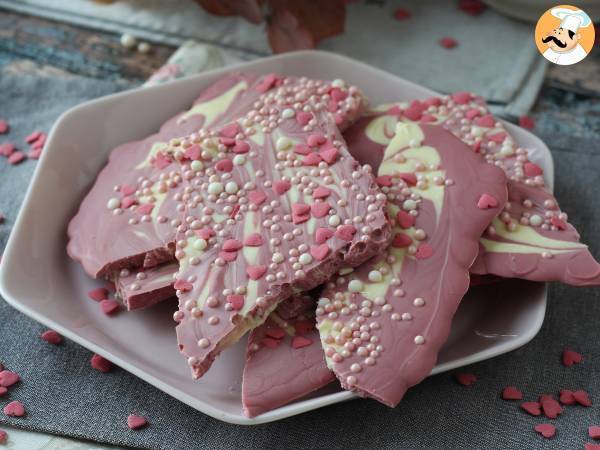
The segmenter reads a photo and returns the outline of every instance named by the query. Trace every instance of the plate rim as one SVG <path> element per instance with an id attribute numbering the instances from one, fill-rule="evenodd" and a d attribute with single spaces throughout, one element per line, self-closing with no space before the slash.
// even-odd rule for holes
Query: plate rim
<path id="1" fill-rule="evenodd" d="M 16 243 L 20 234 L 26 211 L 30 209 L 34 193 L 43 179 L 43 170 L 52 151 L 45 151 L 39 160 L 7 242 L 0 266 L 0 293 L 9 305 L 40 323 L 57 331 L 67 338 L 92 351 L 110 360 L 120 367 L 189 406 L 216 419 L 238 425 L 257 425 L 278 420 L 343 401 L 359 398 L 354 392 L 342 391 L 289 404 L 252 418 L 225 412 L 205 401 L 179 390 L 121 358 L 58 323 L 18 300 L 11 292 L 10 281 L 8 277 L 9 267 L 17 252 Z M 47 149 L 52 148 L 56 134 L 72 116 L 86 109 L 114 101 L 121 101 L 132 95 L 137 95 L 141 92 L 168 90 L 174 85 L 187 83 L 191 80 L 214 77 L 261 63 L 300 58 L 320 58 L 335 59 L 393 80 L 399 80 L 422 91 L 428 91 L 430 95 L 440 95 L 440 93 L 378 68 L 346 56 L 320 50 L 303 50 L 244 62 L 188 76 L 160 85 L 148 87 L 137 87 L 83 102 L 63 112 L 54 123 L 48 135 Z M 495 357 L 521 347 L 531 341 L 538 333 L 543 323 L 547 304 L 547 285 L 545 282 L 540 312 L 526 334 L 521 335 L 516 339 L 498 345 L 492 350 L 484 350 L 465 357 L 436 366 L 430 375 L 436 374 Z M 554 163 L 550 152 L 545 143 L 534 134 L 511 123 L 500 119 L 510 131 L 525 134 L 534 141 L 541 151 L 547 154 L 550 169 L 547 173 L 549 185 L 552 189 L 554 178 Z"/>

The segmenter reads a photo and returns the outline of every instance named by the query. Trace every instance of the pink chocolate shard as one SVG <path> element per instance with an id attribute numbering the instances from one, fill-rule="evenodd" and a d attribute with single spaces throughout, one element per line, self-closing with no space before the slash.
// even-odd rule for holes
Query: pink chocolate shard
<path id="1" fill-rule="evenodd" d="M 567 215 L 560 210 L 557 200 L 545 186 L 542 169 L 530 160 L 528 149 L 521 148 L 500 122 L 490 114 L 483 99 L 466 92 L 460 92 L 447 97 L 437 97 L 405 103 L 379 106 L 355 123 L 344 134 L 351 152 L 360 162 L 375 165 L 381 160 L 384 149 L 394 133 L 396 123 L 413 121 L 440 124 L 461 139 L 490 163 L 502 167 L 508 178 L 508 201 L 499 217 L 493 221 L 481 238 L 481 252 L 470 271 L 475 274 L 490 274 L 508 278 L 519 278 L 536 281 L 560 281 L 577 286 L 600 285 L 600 265 L 591 254 L 586 245 L 579 242 L 580 236 L 572 225 L 567 222 Z M 370 152 L 353 153 L 355 149 L 370 148 Z"/>
<path id="2" fill-rule="evenodd" d="M 316 312 L 318 326 L 328 365 L 335 373 L 344 388 L 375 399 L 389 406 L 396 406 L 408 388 L 416 384 L 429 374 L 435 365 L 438 353 L 447 338 L 453 316 L 469 285 L 469 268 L 478 255 L 478 239 L 506 200 L 506 178 L 502 170 L 487 163 L 462 142 L 439 125 L 398 124 L 380 164 L 376 165 L 377 175 L 390 177 L 391 184 L 381 189 L 388 195 L 388 215 L 393 218 L 394 241 L 389 249 L 348 274 L 335 277 L 325 287 Z M 479 205 L 482 196 L 492 197 L 498 202 L 496 207 Z M 413 173 L 418 177 L 415 186 L 405 180 L 404 173 Z M 412 226 L 403 220 L 406 213 L 416 218 Z"/>
<path id="3" fill-rule="evenodd" d="M 171 139 L 194 132 L 204 127 L 222 124 L 249 108 L 259 94 L 253 89 L 257 79 L 256 75 L 232 74 L 216 82 L 203 92 L 189 111 L 180 114 L 166 122 L 158 133 L 139 141 L 123 144 L 112 151 L 107 165 L 100 173 L 94 185 L 82 202 L 78 213 L 71 221 L 68 228 L 69 241 L 67 249 L 70 256 L 81 263 L 87 273 L 94 277 L 106 277 L 124 268 L 146 268 L 155 266 L 163 262 L 174 260 L 172 246 L 174 239 L 174 230 L 170 223 L 181 214 L 175 209 L 176 203 L 165 197 L 180 195 L 178 187 L 182 184 L 179 176 L 173 174 L 177 166 L 163 151 Z M 157 177 L 157 167 L 164 178 Z"/>
<path id="4" fill-rule="evenodd" d="M 117 277 L 114 278 L 117 294 L 129 311 L 136 310 L 149 307 L 159 302 L 175 297 L 174 279 L 174 275 L 177 271 L 178 267 L 176 263 L 168 263 L 145 270 L 143 269 L 132 271 L 128 269 L 122 269 Z"/>
<path id="5" fill-rule="evenodd" d="M 316 300 L 309 295 L 298 295 L 282 302 L 279 306 L 269 317 L 265 323 L 252 331 L 249 336 L 242 386 L 242 399 L 245 415 L 253 417 L 284 405 L 304 396 L 332 382 L 336 378 L 327 367 L 316 329 L 314 313 Z"/>
<path id="6" fill-rule="evenodd" d="M 312 289 L 325 281 L 342 266 L 356 266 L 388 246 L 390 237 L 388 220 L 384 213 L 385 197 L 377 188 L 369 168 L 362 168 L 349 154 L 337 126 L 344 123 L 336 111 L 342 107 L 347 117 L 360 113 L 362 100 L 351 87 L 338 86 L 347 95 L 336 104 L 321 102 L 318 96 L 308 95 L 315 89 L 324 93 L 332 89 L 331 85 L 317 84 L 312 80 L 286 78 L 265 93 L 250 112 L 198 143 L 206 154 L 201 170 L 194 171 L 184 158 L 181 171 L 187 183 L 186 196 L 180 199 L 187 215 L 179 227 L 176 256 L 180 263 L 177 279 L 191 284 L 191 289 L 178 289 L 179 309 L 175 315 L 179 345 L 195 377 L 201 377 L 206 372 L 217 355 L 251 329 L 261 324 L 278 303 L 297 292 Z M 356 231 L 350 236 L 333 236 L 324 243 L 316 243 L 316 229 L 326 228 L 336 231 L 341 227 L 351 227 Z M 329 162 L 322 160 L 315 167 L 305 159 L 325 149 L 337 148 L 337 157 Z M 248 143 L 249 152 L 240 156 L 232 153 L 233 142 L 227 141 L 235 126 L 236 140 Z M 239 245 L 256 232 L 262 236 L 262 246 Z M 311 194 L 320 186 L 326 186 L 333 192 L 326 198 L 315 199 Z M 326 216 L 314 213 L 311 206 L 325 201 L 330 207 Z M 295 117 L 299 111 L 312 113 L 312 119 L 304 126 Z M 304 155 L 293 152 L 296 145 L 309 145 L 310 152 Z M 231 170 L 219 170 L 223 160 L 232 160 Z M 274 189 L 277 182 L 290 183 L 285 191 Z M 211 238 L 205 235 L 206 229 L 216 232 Z M 305 99 L 303 106 L 299 110 L 298 99 Z M 170 153 L 178 155 L 177 145 Z"/>

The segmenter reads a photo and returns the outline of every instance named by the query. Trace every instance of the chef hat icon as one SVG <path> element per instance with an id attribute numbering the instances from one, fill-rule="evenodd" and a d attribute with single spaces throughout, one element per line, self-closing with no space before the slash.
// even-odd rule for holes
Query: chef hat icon
<path id="1" fill-rule="evenodd" d="M 560 27 L 564 29 L 569 30 L 575 33 L 581 28 L 585 28 L 591 24 L 591 20 L 589 16 L 582 10 L 573 10 L 565 8 L 554 8 L 551 10 L 551 14 L 561 20 Z"/>

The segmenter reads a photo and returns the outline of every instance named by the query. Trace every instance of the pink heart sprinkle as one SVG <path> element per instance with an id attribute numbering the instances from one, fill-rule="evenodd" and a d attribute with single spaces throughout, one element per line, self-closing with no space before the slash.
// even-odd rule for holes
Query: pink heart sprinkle
<path id="1" fill-rule="evenodd" d="M 418 108 L 410 107 L 404 110 L 404 116 L 408 119 L 412 121 L 417 121 L 421 119 L 422 113 L 423 112 L 421 108 Z"/>
<path id="2" fill-rule="evenodd" d="M 220 171 L 221 172 L 225 172 L 230 173 L 233 169 L 233 163 L 230 159 L 226 158 L 219 160 L 215 165 L 216 170 Z"/>
<path id="3" fill-rule="evenodd" d="M 474 108 L 469 110 L 465 113 L 465 117 L 470 120 L 472 120 L 476 117 L 480 115 L 481 115 L 481 111 L 478 109 Z"/>
<path id="4" fill-rule="evenodd" d="M 154 159 L 153 164 L 154 167 L 159 170 L 162 170 L 172 163 L 171 159 L 166 155 L 162 152 L 158 152 Z"/>
<path id="5" fill-rule="evenodd" d="M 460 105 L 467 104 L 470 100 L 471 102 L 472 96 L 473 97 L 471 93 L 463 91 L 464 92 L 457 92 L 451 95 L 452 100 L 457 104 L 462 104 Z"/>
<path id="6" fill-rule="evenodd" d="M 313 192 L 312 196 L 316 199 L 322 199 L 327 197 L 331 194 L 331 190 L 329 188 L 322 186 L 318 186 Z"/>
<path id="7" fill-rule="evenodd" d="M 470 373 L 456 373 L 455 377 L 458 383 L 464 386 L 469 386 L 473 384 L 477 379 L 477 378 L 474 374 Z"/>
<path id="8" fill-rule="evenodd" d="M 174 284 L 174 288 L 183 292 L 187 292 L 192 290 L 194 285 L 190 282 L 182 279 L 177 279 Z"/>
<path id="9" fill-rule="evenodd" d="M 278 79 L 276 74 L 269 74 L 264 77 L 264 78 L 260 80 L 256 87 L 256 90 L 261 93 L 264 93 L 271 89 L 277 82 Z"/>
<path id="10" fill-rule="evenodd" d="M 398 176 L 409 186 L 415 186 L 417 183 L 417 178 L 415 174 L 413 173 L 399 173 Z"/>
<path id="11" fill-rule="evenodd" d="M 521 409 L 534 416 L 538 416 L 541 415 L 541 411 L 540 404 L 537 402 L 525 402 L 520 405 Z"/>
<path id="12" fill-rule="evenodd" d="M 242 154 L 247 153 L 250 149 L 250 145 L 245 141 L 236 141 L 236 143 L 233 148 L 232 151 L 237 154 Z"/>
<path id="13" fill-rule="evenodd" d="M 8 391 L 8 389 L 6 387 L 0 386 L 0 397 L 4 396 Z"/>
<path id="14" fill-rule="evenodd" d="M 505 138 L 506 140 L 507 134 L 503 132 L 499 132 L 492 135 L 488 135 L 487 138 L 488 140 L 499 144 L 503 142 L 504 142 Z"/>
<path id="15" fill-rule="evenodd" d="M 310 206 L 310 209 L 314 217 L 319 218 L 325 217 L 329 212 L 331 208 L 331 206 L 326 202 L 316 202 Z"/>
<path id="16" fill-rule="evenodd" d="M 242 242 L 238 240 L 234 239 L 227 239 L 223 244 L 223 250 L 226 251 L 230 252 L 232 251 L 236 251 L 242 248 L 243 246 Z"/>
<path id="17" fill-rule="evenodd" d="M 249 266 L 246 268 L 246 272 L 248 276 L 251 280 L 257 280 L 261 278 L 266 272 L 267 270 L 267 266 L 262 265 L 259 265 L 255 266 Z"/>
<path id="18" fill-rule="evenodd" d="M 316 229 L 315 234 L 315 243 L 318 244 L 322 244 L 324 243 L 334 235 L 334 232 L 330 229 L 321 227 Z"/>
<path id="19" fill-rule="evenodd" d="M 147 419 L 141 416 L 135 415 L 134 416 L 133 414 L 128 416 L 127 421 L 127 425 L 130 429 L 135 430 L 143 427 L 147 425 L 148 423 Z"/>
<path id="20" fill-rule="evenodd" d="M 24 406 L 21 402 L 17 401 L 12 401 L 4 407 L 3 411 L 7 416 L 16 417 L 21 417 L 25 415 L 25 410 Z"/>
<path id="21" fill-rule="evenodd" d="M 41 338 L 45 341 L 53 345 L 58 345 L 63 342 L 62 341 L 62 337 L 60 334 L 53 330 L 47 330 L 41 334 Z"/>
<path id="22" fill-rule="evenodd" d="M 215 235 L 215 231 L 209 228 L 202 228 L 204 229 L 195 230 L 194 233 L 197 236 L 202 239 L 208 240 L 213 236 Z"/>
<path id="23" fill-rule="evenodd" d="M 264 242 L 263 237 L 258 233 L 253 233 L 249 235 L 248 235 L 244 242 L 244 245 L 254 247 L 261 246 Z"/>
<path id="24" fill-rule="evenodd" d="M 295 146 L 294 151 L 297 155 L 298 154 L 305 156 L 311 153 L 311 151 L 310 147 L 306 144 L 304 144 L 300 143 Z"/>
<path id="25" fill-rule="evenodd" d="M 332 88 L 329 93 L 332 99 L 338 102 L 342 101 L 347 98 L 348 94 L 348 92 L 336 87 L 337 88 Z"/>
<path id="26" fill-rule="evenodd" d="M 235 143 L 235 139 L 226 137 L 221 137 L 219 140 L 219 142 L 227 147 L 232 147 Z"/>
<path id="27" fill-rule="evenodd" d="M 244 297 L 241 295 L 234 294 L 232 295 L 228 295 L 226 298 L 227 303 L 229 303 L 234 310 L 240 310 L 243 308 L 244 304 Z"/>
<path id="28" fill-rule="evenodd" d="M 418 247 L 416 252 L 415 257 L 420 260 L 426 259 L 432 256 L 433 254 L 433 248 L 429 245 L 425 243 L 421 243 Z"/>
<path id="29" fill-rule="evenodd" d="M 312 340 L 308 339 L 303 336 L 295 336 L 292 341 L 292 346 L 294 349 L 298 349 L 309 346 L 312 344 Z"/>
<path id="30" fill-rule="evenodd" d="M 475 119 L 474 124 L 481 127 L 492 128 L 495 126 L 496 122 L 495 118 L 492 115 L 488 114 L 486 115 Z"/>
<path id="31" fill-rule="evenodd" d="M 563 220 L 555 216 L 553 216 L 550 220 L 551 224 L 554 226 L 559 230 L 565 230 L 567 227 L 567 223 Z"/>
<path id="32" fill-rule="evenodd" d="M 326 243 L 318 245 L 314 245 L 310 247 L 310 253 L 316 260 L 320 261 L 326 258 L 329 253 L 331 249 L 329 247 Z"/>
<path id="33" fill-rule="evenodd" d="M 293 223 L 296 224 L 300 224 L 306 222 L 310 219 L 310 214 L 298 215 L 294 214 L 292 215 Z"/>
<path id="34" fill-rule="evenodd" d="M 293 204 L 292 205 L 292 214 L 297 215 L 304 215 L 309 213 L 311 209 L 309 205 L 301 203 L 295 203 Z"/>
<path id="35" fill-rule="evenodd" d="M 326 142 L 326 139 L 324 135 L 319 133 L 320 134 L 314 134 L 310 135 L 307 139 L 307 144 L 312 147 L 318 146 Z"/>
<path id="36" fill-rule="evenodd" d="M 248 192 L 248 198 L 250 202 L 258 206 L 262 204 L 266 199 L 267 198 L 266 194 L 262 191 L 256 190 Z M 273 184 L 274 188 L 275 186 L 275 181 Z"/>
<path id="37" fill-rule="evenodd" d="M 573 405 L 577 402 L 576 401 L 571 390 L 564 389 L 560 391 L 559 401 L 563 404 L 566 405 Z"/>
<path id="38" fill-rule="evenodd" d="M 600 450 L 600 444 L 589 443 L 585 443 L 584 448 L 586 450 Z"/>
<path id="39" fill-rule="evenodd" d="M 148 203 L 144 204 L 140 204 L 136 209 L 136 212 L 141 215 L 149 215 L 152 211 L 154 207 L 154 204 Z"/>
<path id="40" fill-rule="evenodd" d="M 535 426 L 534 430 L 543 436 L 543 437 L 548 438 L 552 438 L 556 433 L 556 429 L 554 425 L 545 423 L 546 424 L 539 424 Z"/>
<path id="41" fill-rule="evenodd" d="M 381 187 L 388 187 L 392 186 L 392 177 L 389 175 L 382 175 L 375 178 L 376 183 Z"/>
<path id="42" fill-rule="evenodd" d="M 89 291 L 88 290 L 88 295 L 91 299 L 99 302 L 100 301 L 104 299 L 108 298 L 109 294 L 107 289 L 105 288 L 96 288 Z"/>
<path id="43" fill-rule="evenodd" d="M 288 191 L 291 187 L 291 183 L 288 181 L 273 181 L 272 186 L 276 194 L 281 195 L 282 195 Z"/>
<path id="44" fill-rule="evenodd" d="M 479 209 L 485 209 L 494 208 L 498 206 L 498 202 L 496 198 L 489 194 L 485 193 L 483 194 L 482 194 L 478 201 L 477 205 Z"/>
<path id="45" fill-rule="evenodd" d="M 239 124 L 235 122 L 232 123 L 227 125 L 221 128 L 219 132 L 220 137 L 233 138 L 241 131 Z"/>
<path id="46" fill-rule="evenodd" d="M 109 372 L 112 368 L 113 364 L 108 360 L 97 354 L 94 354 L 91 359 L 90 361 L 91 365 L 94 369 L 99 371 L 103 373 L 105 373 Z"/>
<path id="47" fill-rule="evenodd" d="M 346 241 L 352 241 L 357 230 L 353 225 L 347 224 L 341 226 L 337 228 L 335 232 L 335 236 L 340 239 Z"/>
<path id="48" fill-rule="evenodd" d="M 222 258 L 227 262 L 231 262 L 236 260 L 238 253 L 237 251 L 227 252 L 229 251 L 222 251 L 218 253 L 218 256 Z"/>
<path id="49" fill-rule="evenodd" d="M 124 209 L 126 209 L 132 206 L 133 205 L 138 203 L 138 201 L 135 197 L 131 196 L 127 196 L 123 198 L 121 202 L 121 207 Z"/>
<path id="50" fill-rule="evenodd" d="M 108 299 L 100 301 L 100 305 L 101 309 L 103 313 L 107 315 L 111 315 L 118 311 L 120 307 L 119 303 L 115 300 L 109 299 L 111 300 Z"/>
<path id="51" fill-rule="evenodd" d="M 15 148 L 14 144 L 10 143 L 6 143 L 4 144 L 0 144 L 0 155 L 7 157 L 11 155 L 15 150 Z"/>
<path id="52" fill-rule="evenodd" d="M 503 389 L 502 394 L 502 398 L 505 400 L 521 400 L 523 399 L 523 395 L 521 391 L 519 391 L 516 387 L 512 386 L 508 386 Z"/>
<path id="53" fill-rule="evenodd" d="M 0 386 L 5 387 L 9 387 L 15 384 L 20 381 L 20 377 L 18 374 L 8 370 L 4 370 L 0 372 Z"/>
<path id="54" fill-rule="evenodd" d="M 330 165 L 334 164 L 335 163 L 337 159 L 339 154 L 339 150 L 335 147 L 334 148 L 333 146 L 325 149 L 323 149 L 319 152 L 319 156 L 326 162 Z"/>
<path id="55" fill-rule="evenodd" d="M 573 396 L 576 402 L 581 405 L 587 407 L 591 407 L 592 403 L 587 392 L 582 390 L 578 390 L 578 391 L 573 392 Z"/>
<path id="56" fill-rule="evenodd" d="M 405 233 L 399 232 L 397 233 L 396 233 L 392 241 L 392 246 L 398 248 L 404 248 L 410 246 L 412 243 L 412 238 L 408 235 Z"/>
<path id="57" fill-rule="evenodd" d="M 11 165 L 15 165 L 21 162 L 25 159 L 26 159 L 26 154 L 20 151 L 16 151 L 8 157 L 8 161 Z"/>
<path id="58" fill-rule="evenodd" d="M 401 210 L 399 210 L 396 216 L 396 220 L 398 224 L 401 228 L 406 229 L 410 228 L 415 225 L 416 218 L 405 211 Z"/>
<path id="59" fill-rule="evenodd" d="M 550 419 L 555 419 L 559 415 L 563 413 L 563 410 L 559 403 L 554 399 L 545 399 L 541 403 L 542 409 L 545 416 Z"/>
<path id="60" fill-rule="evenodd" d="M 596 425 L 591 425 L 593 426 L 589 426 L 588 431 L 589 436 L 593 439 L 600 439 L 600 426 Z"/>
<path id="61" fill-rule="evenodd" d="M 308 123 L 313 117 L 312 113 L 303 111 L 300 111 L 296 113 L 296 119 L 298 123 L 302 126 L 304 126 L 308 124 Z"/>
<path id="62" fill-rule="evenodd" d="M 39 139 L 42 134 L 42 132 L 37 130 L 30 134 L 25 138 L 25 142 L 29 143 L 30 144 L 34 142 L 38 139 Z"/>
<path id="63" fill-rule="evenodd" d="M 201 150 L 199 145 L 195 144 L 193 144 L 185 150 L 184 154 L 187 159 L 194 160 L 199 160 L 201 156 Z"/>
<path id="64" fill-rule="evenodd" d="M 303 162 L 304 166 L 317 166 L 322 160 L 321 156 L 317 153 L 314 153 L 314 152 L 304 157 Z"/>
<path id="65" fill-rule="evenodd" d="M 562 362 L 566 367 L 570 367 L 574 365 L 575 364 L 579 364 L 583 359 L 582 355 L 574 351 L 565 348 L 563 351 L 562 358 Z"/>

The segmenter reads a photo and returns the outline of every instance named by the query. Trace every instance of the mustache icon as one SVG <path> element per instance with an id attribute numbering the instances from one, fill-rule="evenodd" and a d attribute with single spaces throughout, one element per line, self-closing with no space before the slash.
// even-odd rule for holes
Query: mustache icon
<path id="1" fill-rule="evenodd" d="M 546 38 L 542 38 L 542 42 L 545 43 L 549 43 L 547 42 L 553 41 L 557 46 L 561 48 L 565 48 L 567 44 L 561 41 L 557 38 L 554 36 L 547 36 Z"/>

